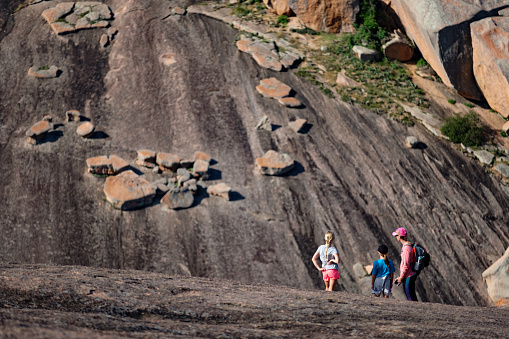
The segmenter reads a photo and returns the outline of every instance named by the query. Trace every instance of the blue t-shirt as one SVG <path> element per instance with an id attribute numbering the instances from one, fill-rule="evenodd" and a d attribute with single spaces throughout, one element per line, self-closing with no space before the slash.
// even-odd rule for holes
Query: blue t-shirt
<path id="1" fill-rule="evenodd" d="M 389 267 L 385 264 L 385 260 L 384 259 L 380 259 L 373 262 L 372 275 L 376 275 L 376 277 L 383 277 L 394 273 L 395 272 L 395 268 L 393 263 L 392 260 L 389 260 Z"/>
<path id="2" fill-rule="evenodd" d="M 327 251 L 327 257 L 325 254 L 326 245 L 321 245 L 317 250 L 317 251 L 320 255 L 320 259 L 322 263 L 322 267 L 326 269 L 326 270 L 333 269 L 338 270 L 338 264 L 334 263 L 331 265 L 326 265 L 327 262 L 334 259 L 334 254 L 338 253 L 336 248 L 332 246 L 329 247 Z"/>

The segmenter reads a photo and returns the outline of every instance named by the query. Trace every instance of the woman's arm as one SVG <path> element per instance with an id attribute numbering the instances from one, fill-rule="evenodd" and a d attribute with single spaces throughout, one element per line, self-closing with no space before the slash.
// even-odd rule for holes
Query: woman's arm
<path id="1" fill-rule="evenodd" d="M 413 259 L 413 250 L 412 246 L 404 246 L 402 255 L 401 260 L 400 270 L 400 274 L 397 280 L 402 281 L 405 277 L 410 270 L 411 272 L 411 267 Z"/>
<path id="2" fill-rule="evenodd" d="M 321 267 L 319 265 L 318 259 L 320 254 L 318 253 L 320 252 L 315 252 L 315 253 L 312 258 L 312 261 L 314 265 L 318 270 L 322 271 L 325 270 Z"/>

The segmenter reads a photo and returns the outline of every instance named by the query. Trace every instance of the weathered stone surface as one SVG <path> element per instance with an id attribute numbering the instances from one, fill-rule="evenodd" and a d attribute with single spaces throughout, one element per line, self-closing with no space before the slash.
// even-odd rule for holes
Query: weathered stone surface
<path id="1" fill-rule="evenodd" d="M 415 148 L 417 147 L 419 143 L 418 139 L 414 136 L 407 136 L 406 140 L 406 144 L 407 148 Z"/>
<path id="2" fill-rule="evenodd" d="M 173 9 L 172 7 L 171 14 L 174 15 L 184 15 L 186 14 L 186 10 L 180 7 L 174 7 Z"/>
<path id="3" fill-rule="evenodd" d="M 100 39 L 100 44 L 102 47 L 106 47 L 109 43 L 109 38 L 107 34 L 102 34 L 101 38 Z"/>
<path id="4" fill-rule="evenodd" d="M 186 180 L 183 184 L 183 188 L 184 187 L 188 188 L 191 192 L 197 192 L 198 188 L 197 184 L 197 180 L 195 179 L 191 179 L 187 181 Z"/>
<path id="5" fill-rule="evenodd" d="M 194 201 L 194 196 L 191 191 L 186 188 L 180 188 L 170 190 L 165 194 L 161 200 L 161 203 L 171 209 L 183 209 L 191 207 Z"/>
<path id="6" fill-rule="evenodd" d="M 53 118 L 52 115 L 48 114 L 47 114 L 43 116 L 42 120 L 45 121 L 52 122 Z"/>
<path id="7" fill-rule="evenodd" d="M 46 120 L 42 120 L 33 125 L 30 129 L 25 132 L 26 136 L 34 138 L 43 136 L 45 134 L 50 130 L 54 127 L 53 126 L 50 122 Z"/>
<path id="8" fill-rule="evenodd" d="M 505 8 L 505 9 L 499 11 L 498 14 L 500 16 L 505 16 L 505 17 L 509 16 L 509 8 Z"/>
<path id="9" fill-rule="evenodd" d="M 497 164 L 493 166 L 493 169 L 502 175 L 504 178 L 509 179 L 509 165 L 505 164 L 507 163 L 500 162 L 502 163 L 497 163 Z"/>
<path id="10" fill-rule="evenodd" d="M 471 29 L 473 56 L 473 69 L 476 80 L 479 87 L 490 106 L 505 117 L 509 117 L 509 17 L 494 17 L 484 19 L 471 24 Z"/>
<path id="11" fill-rule="evenodd" d="M 286 107 L 293 108 L 298 108 L 302 106 L 302 103 L 297 99 L 293 97 L 285 97 L 283 98 L 278 99 L 278 100 L 279 103 Z"/>
<path id="12" fill-rule="evenodd" d="M 294 14 L 289 5 L 289 0 L 263 0 L 264 4 L 278 15 L 283 15 L 290 16 Z"/>
<path id="13" fill-rule="evenodd" d="M 263 130 L 272 131 L 272 124 L 271 124 L 267 115 L 265 115 L 257 124 L 255 127 L 255 129 L 259 130 Z"/>
<path id="14" fill-rule="evenodd" d="M 207 173 L 209 169 L 209 162 L 199 159 L 197 160 L 196 160 L 193 166 L 193 173 L 201 177 L 203 178 L 201 179 L 206 179 L 207 177 Z"/>
<path id="15" fill-rule="evenodd" d="M 500 9 L 509 4 L 509 0 L 483 0 L 479 1 L 465 0 L 450 1 L 432 0 L 393 0 L 392 6 L 404 26 L 406 33 L 417 45 L 424 58 L 438 74 L 446 85 L 454 87 L 464 97 L 472 99 L 481 99 L 482 95 L 476 84 L 473 72 L 473 67 L 470 23 L 485 17 L 496 15 L 496 9 Z"/>
<path id="16" fill-rule="evenodd" d="M 186 159 L 181 159 L 180 163 L 180 167 L 185 168 L 187 169 L 192 167 L 194 163 L 195 159 L 193 158 L 184 158 Z"/>
<path id="17" fill-rule="evenodd" d="M 488 291 L 488 293 L 495 304 L 498 306 L 509 304 L 509 249 L 508 247 L 503 256 L 501 257 L 487 269 L 481 274 L 486 283 Z"/>
<path id="18" fill-rule="evenodd" d="M 289 96 L 292 90 L 289 86 L 281 82 L 275 78 L 269 78 L 260 80 L 260 85 L 256 86 L 256 89 L 262 96 L 271 98 L 280 99 Z"/>
<path id="19" fill-rule="evenodd" d="M 123 210 L 129 210 L 143 207 L 152 204 L 154 198 L 156 194 L 156 186 L 139 176 L 131 170 L 129 170 L 119 174 L 116 176 L 111 176 L 107 178 L 104 187 L 104 191 L 106 198 L 112 205 L 115 208 Z"/>
<path id="20" fill-rule="evenodd" d="M 307 119 L 296 119 L 296 120 L 289 122 L 288 126 L 296 133 L 301 133 L 307 123 Z"/>
<path id="21" fill-rule="evenodd" d="M 135 161 L 136 164 L 142 166 L 149 168 L 154 168 L 156 165 L 156 159 L 157 153 L 153 151 L 145 149 L 143 149 L 137 151 L 137 157 Z"/>
<path id="22" fill-rule="evenodd" d="M 418 75 L 423 78 L 431 78 L 436 76 L 437 75 L 435 71 L 428 65 L 426 66 L 422 66 L 417 68 L 415 72 Z"/>
<path id="23" fill-rule="evenodd" d="M 50 26 L 56 34 L 60 34 L 59 35 L 68 33 L 73 32 L 76 30 L 75 26 L 72 25 L 68 23 L 62 22 L 53 22 L 55 23 L 51 23 Z"/>
<path id="24" fill-rule="evenodd" d="M 109 175 L 114 173 L 112 162 L 107 156 L 98 156 L 96 157 L 88 158 L 86 161 L 88 167 L 88 171 L 93 174 L 105 175 Z"/>
<path id="25" fill-rule="evenodd" d="M 128 162 L 127 162 L 123 159 L 115 155 L 111 155 L 110 158 L 112 164 L 113 172 L 115 173 L 119 173 L 125 170 L 130 166 Z"/>
<path id="26" fill-rule="evenodd" d="M 353 46 L 352 50 L 355 54 L 356 57 L 362 61 L 375 61 L 380 59 L 381 57 L 380 53 L 374 50 L 361 46 L 355 45 L 357 46 Z"/>
<path id="27" fill-rule="evenodd" d="M 92 21 L 102 19 L 108 20 L 112 18 L 111 10 L 108 6 L 102 3 L 98 2 L 90 2 L 76 2 L 74 12 L 76 14 L 79 16 L 83 16 L 88 18 Z"/>
<path id="28" fill-rule="evenodd" d="M 336 83 L 338 86 L 351 87 L 362 87 L 362 85 L 356 81 L 352 79 L 345 74 L 345 70 L 343 70 L 337 74 Z"/>
<path id="29" fill-rule="evenodd" d="M 30 67 L 28 74 L 35 77 L 40 78 L 54 78 L 58 76 L 59 72 L 59 68 L 54 65 L 53 65 L 48 69 L 43 69 L 35 67 Z"/>
<path id="30" fill-rule="evenodd" d="M 90 137 L 94 133 L 95 127 L 92 123 L 87 121 L 88 122 L 85 122 L 78 127 L 76 131 L 79 136 L 86 138 Z"/>
<path id="31" fill-rule="evenodd" d="M 191 174 L 187 169 L 183 168 L 179 168 L 178 170 L 177 168 L 177 181 L 179 185 L 181 185 L 185 182 L 191 179 Z"/>
<path id="32" fill-rule="evenodd" d="M 279 61 L 279 56 L 274 42 L 264 42 L 257 38 L 243 38 L 238 40 L 236 44 L 238 49 L 244 52 L 249 53 L 258 64 L 259 66 L 277 71 L 281 71 L 283 68 L 282 64 Z"/>
<path id="33" fill-rule="evenodd" d="M 473 152 L 474 154 L 479 160 L 482 164 L 490 165 L 492 163 L 495 156 L 492 153 L 485 150 L 478 150 Z"/>
<path id="34" fill-rule="evenodd" d="M 105 28 L 109 27 L 110 23 L 107 21 L 102 20 L 92 24 L 91 27 L 94 28 Z M 106 34 L 108 37 L 109 38 L 108 34 Z"/>
<path id="35" fill-rule="evenodd" d="M 81 120 L 81 113 L 77 110 L 69 110 L 67 111 L 66 112 L 66 121 L 69 122 L 73 121 L 76 122 Z"/>
<path id="36" fill-rule="evenodd" d="M 230 196 L 231 188 L 224 183 L 220 183 L 215 185 L 214 185 L 207 188 L 207 193 L 211 195 L 214 195 L 219 196 L 223 198 L 228 201 L 230 200 Z"/>
<path id="37" fill-rule="evenodd" d="M 73 9 L 74 5 L 74 2 L 67 2 L 65 3 L 61 3 L 57 5 L 53 8 L 48 9 L 42 12 L 42 14 L 41 14 L 46 21 L 50 24 L 63 17 L 70 13 Z"/>
<path id="38" fill-rule="evenodd" d="M 301 21 L 308 27 L 316 31 L 322 31 L 331 33 L 346 32 L 353 32 L 357 14 L 359 11 L 359 0 L 289 0 L 289 6 Z"/>
<path id="39" fill-rule="evenodd" d="M 289 52 L 285 52 L 283 53 L 279 53 L 280 59 L 279 61 L 282 65 L 283 66 L 288 69 L 292 68 L 297 62 L 301 60 L 301 58 L 299 55 Z"/>
<path id="40" fill-rule="evenodd" d="M 260 158 L 256 158 L 256 164 L 261 173 L 265 175 L 281 175 L 286 173 L 290 171 L 295 166 L 293 159 L 287 154 L 283 153 L 279 153 L 270 149 L 264 156 Z"/>
<path id="41" fill-rule="evenodd" d="M 503 131 L 507 133 L 509 132 L 509 121 L 505 123 L 504 124 L 502 128 L 502 132 Z"/>
<path id="42" fill-rule="evenodd" d="M 414 54 L 414 49 L 412 45 L 404 35 L 404 34 L 399 31 L 397 31 L 392 35 L 392 39 L 382 46 L 385 56 L 390 60 L 397 60 L 403 62 L 411 60 Z"/>
<path id="43" fill-rule="evenodd" d="M 212 159 L 213 158 L 209 155 L 201 151 L 197 151 L 196 153 L 195 151 L 194 157 L 195 161 L 198 160 L 202 160 L 208 163 L 210 163 Z"/>

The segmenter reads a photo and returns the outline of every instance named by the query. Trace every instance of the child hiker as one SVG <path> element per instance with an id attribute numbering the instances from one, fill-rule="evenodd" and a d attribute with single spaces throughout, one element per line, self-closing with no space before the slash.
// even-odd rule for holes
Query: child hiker
<path id="1" fill-rule="evenodd" d="M 338 268 L 339 258 L 337 250 L 334 246 L 334 234 L 330 231 L 325 234 L 325 245 L 321 245 L 317 250 L 313 256 L 312 259 L 314 266 L 320 271 L 322 271 L 326 291 L 333 291 L 337 280 L 339 279 L 339 275 Z M 318 258 L 320 258 L 322 266 L 319 265 Z"/>
<path id="2" fill-rule="evenodd" d="M 385 245 L 380 245 L 378 248 L 378 253 L 381 259 L 374 261 L 372 271 L 372 294 L 377 297 L 381 295 L 386 298 L 389 298 L 389 295 L 392 289 L 395 269 L 393 262 L 387 258 L 388 251 L 388 247 Z"/>

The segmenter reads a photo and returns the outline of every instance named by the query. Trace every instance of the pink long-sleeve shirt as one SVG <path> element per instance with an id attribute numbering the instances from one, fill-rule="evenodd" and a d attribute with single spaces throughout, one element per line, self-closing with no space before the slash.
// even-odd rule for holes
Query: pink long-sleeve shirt
<path id="1" fill-rule="evenodd" d="M 414 253 L 412 245 L 406 244 L 404 244 L 401 253 L 400 275 L 398 279 L 403 279 L 412 276 L 414 273 L 412 269 L 412 265 L 414 261 Z"/>

